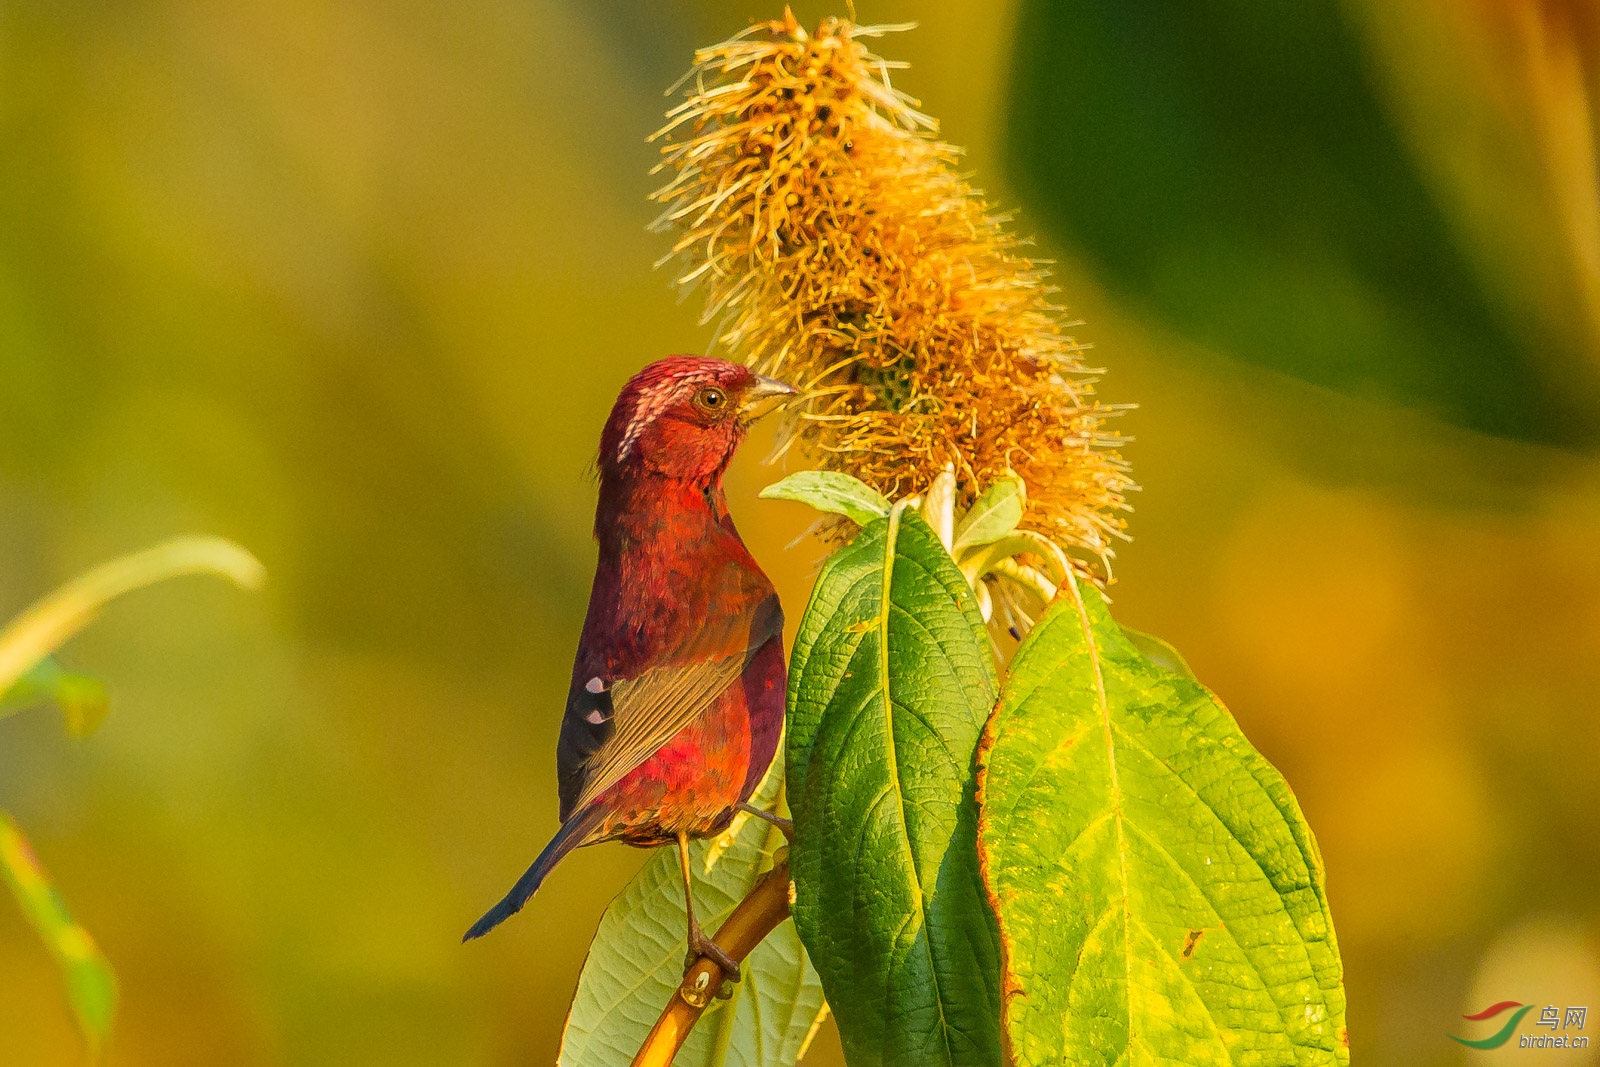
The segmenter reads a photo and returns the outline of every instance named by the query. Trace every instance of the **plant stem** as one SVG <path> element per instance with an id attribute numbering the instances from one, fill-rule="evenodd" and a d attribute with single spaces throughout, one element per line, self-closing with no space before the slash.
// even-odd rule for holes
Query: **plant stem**
<path id="1" fill-rule="evenodd" d="M 258 588 L 266 574 L 261 564 L 246 550 L 223 538 L 197 536 L 174 538 L 146 550 L 119 557 L 84 574 L 44 597 L 10 622 L 0 634 L 0 696 L 39 661 L 88 624 L 107 602 L 130 591 L 179 575 L 208 572 L 226 576 L 245 589 Z"/>
<path id="2" fill-rule="evenodd" d="M 701 958 L 687 973 L 632 1062 L 633 1067 L 668 1067 L 726 977 L 722 968 L 710 958 Z M 738 905 L 713 938 L 736 963 L 742 962 L 766 936 L 790 915 L 790 880 L 786 858 L 770 871 Z"/>

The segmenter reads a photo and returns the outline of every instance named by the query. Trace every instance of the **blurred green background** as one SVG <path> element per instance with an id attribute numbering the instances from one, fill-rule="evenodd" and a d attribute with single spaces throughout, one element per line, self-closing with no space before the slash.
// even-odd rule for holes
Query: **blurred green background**
<path id="1" fill-rule="evenodd" d="M 580 851 L 495 938 L 463 948 L 458 935 L 512 880 L 555 826 L 553 743 L 593 560 L 589 461 L 610 401 L 628 374 L 659 354 L 706 349 L 710 333 L 651 267 L 666 243 L 648 232 L 652 132 L 692 51 L 779 9 L 733 2 L 298 0 L 272 5 L 0 1 L 0 616 L 100 560 L 179 532 L 222 533 L 255 551 L 272 574 L 261 596 L 192 578 L 129 596 L 63 651 L 63 663 L 107 681 L 115 704 L 101 733 L 76 743 L 42 710 L 0 722 L 0 796 L 120 973 L 123 997 L 109 1065 L 548 1064 L 589 934 L 643 855 L 618 845 Z M 1122 421 L 1141 486 L 1112 591 L 1121 620 L 1173 640 L 1295 787 L 1322 844 L 1347 973 L 1355 1062 L 1404 1065 L 1511 1061 L 1453 1045 L 1462 1014 L 1501 1000 L 1588 1006 L 1600 1032 L 1600 219 L 1594 143 L 1600 16 L 1585 0 L 1206 0 L 1188 4 L 859 2 L 860 21 L 922 24 L 878 43 L 993 197 L 1039 237 L 1111 402 L 1141 405 Z M 49 958 L 9 903 L 0 901 L 0 1064 L 81 1064 L 85 1057 Z M 760 434 L 731 474 L 731 507 L 797 618 L 821 549 L 792 541 L 811 521 L 801 506 L 761 501 Z M 1596 1062 L 1595 1054 L 1528 1050 L 1540 1062 Z M 809 1062 L 837 1064 L 837 1040 L 824 1036 Z M 798 3 L 803 22 L 842 9 Z"/>

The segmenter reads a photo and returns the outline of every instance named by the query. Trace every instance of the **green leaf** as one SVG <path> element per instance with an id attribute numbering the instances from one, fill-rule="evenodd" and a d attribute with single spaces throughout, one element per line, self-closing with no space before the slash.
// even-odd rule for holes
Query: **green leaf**
<path id="1" fill-rule="evenodd" d="M 1174 646 L 1162 639 L 1150 634 L 1124 626 L 1120 628 L 1123 635 L 1139 652 L 1148 661 L 1158 667 L 1181 676 L 1192 681 L 1197 681 L 1196 677 L 1185 659 Z"/>
<path id="2" fill-rule="evenodd" d="M 794 500 L 828 513 L 839 514 L 862 526 L 887 515 L 891 506 L 883 496 L 856 478 L 839 472 L 812 470 L 797 472 L 763 489 L 760 498 Z"/>
<path id="3" fill-rule="evenodd" d="M 22 832 L 8 812 L 0 811 L 0 875 L 13 893 L 30 925 L 41 937 L 62 970 L 71 1007 L 91 1053 L 97 1055 L 108 1039 L 117 1000 L 117 984 L 114 972 L 89 933 L 72 918 Z"/>
<path id="4" fill-rule="evenodd" d="M 109 709 L 109 703 L 103 684 L 90 677 L 65 671 L 53 656 L 44 656 L 0 698 L 0 718 L 51 699 L 62 709 L 68 731 L 72 736 L 81 737 L 91 734 L 102 724 Z"/>
<path id="5" fill-rule="evenodd" d="M 562 1039 L 559 1067 L 627 1067 L 684 977 L 686 921 L 676 846 L 660 847 L 604 915 L 584 965 Z M 793 1063 L 824 1005 L 821 986 L 803 951 L 792 921 L 785 921 L 742 962 L 742 980 L 734 985 L 732 1000 L 712 1002 L 674 1061 L 677 1067 L 756 1067 Z M 720 839 L 691 844 L 696 914 L 708 932 L 714 932 L 772 864 L 773 853 L 784 844 L 781 832 L 762 820 L 745 817 Z M 782 767 L 776 763 L 750 803 L 767 808 L 781 792 Z M 706 871 L 707 854 L 716 855 L 710 870 Z"/>
<path id="6" fill-rule="evenodd" d="M 1026 497 L 1024 484 L 1020 478 L 1005 478 L 995 482 L 984 491 L 962 519 L 955 531 L 952 553 L 959 560 L 961 551 L 968 547 L 992 543 L 1011 533 L 1022 519 Z"/>
<path id="7" fill-rule="evenodd" d="M 1292 793 L 1278 772 L 1251 747 L 1226 709 L 1203 686 L 1146 660 L 1112 620 L 1102 597 L 1073 579 L 1020 649 L 985 741 L 980 834 L 987 883 L 999 917 L 1006 966 L 1005 1033 L 1017 1064 L 1348 1064 L 1342 972 L 1317 846 Z"/>
<path id="8" fill-rule="evenodd" d="M 847 1059 L 853 1067 L 880 1065 L 995 1065 L 999 1058 L 998 939 L 977 868 L 973 754 L 997 686 L 986 633 L 970 589 L 925 520 L 900 504 L 888 518 L 873 522 L 825 564 L 800 627 L 791 661 L 788 753 L 796 819 L 791 868 L 796 887 L 795 920 L 837 1019 Z"/>
<path id="9" fill-rule="evenodd" d="M 1072 0 L 1026 0 L 1017 17 L 1009 149 L 1019 192 L 1045 229 L 1084 258 L 1112 290 L 1188 336 L 1240 359 L 1354 395 L 1395 400 L 1477 430 L 1539 441 L 1592 444 L 1600 430 L 1593 404 L 1598 380 L 1581 331 L 1563 336 L 1528 321 L 1516 294 L 1501 293 L 1477 264 L 1497 258 L 1471 250 L 1425 156 L 1402 123 L 1406 108 L 1382 95 L 1404 82 L 1377 67 L 1354 5 L 1339 0 L 1263 3 L 1216 0 L 1122 4 Z M 1506 215 L 1518 224 L 1544 215 L 1543 190 L 1531 186 Z M 1554 241 L 1542 258 L 1551 262 L 1568 253 Z"/>

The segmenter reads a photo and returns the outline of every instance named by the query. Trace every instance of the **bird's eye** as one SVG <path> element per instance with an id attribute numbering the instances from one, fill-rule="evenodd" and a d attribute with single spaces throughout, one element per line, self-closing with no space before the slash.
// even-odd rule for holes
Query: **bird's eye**
<path id="1" fill-rule="evenodd" d="M 726 406 L 727 396 L 721 389 L 713 387 L 706 387 L 699 390 L 695 395 L 695 403 L 703 409 L 709 412 L 718 412 Z"/>

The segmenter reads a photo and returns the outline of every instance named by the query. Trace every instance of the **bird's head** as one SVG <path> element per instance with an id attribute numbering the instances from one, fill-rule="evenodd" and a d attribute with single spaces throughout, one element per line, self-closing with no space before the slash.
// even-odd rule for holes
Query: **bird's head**
<path id="1" fill-rule="evenodd" d="M 772 408 L 774 400 L 796 394 L 794 387 L 756 374 L 744 366 L 713 358 L 677 354 L 650 364 L 629 380 L 619 395 L 602 434 L 598 464 L 602 480 L 647 472 L 697 484 L 707 483 L 721 474 L 744 436 L 749 423 Z"/>

